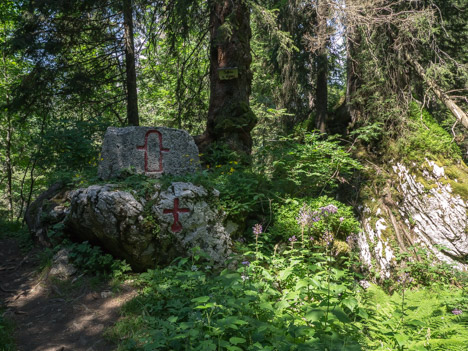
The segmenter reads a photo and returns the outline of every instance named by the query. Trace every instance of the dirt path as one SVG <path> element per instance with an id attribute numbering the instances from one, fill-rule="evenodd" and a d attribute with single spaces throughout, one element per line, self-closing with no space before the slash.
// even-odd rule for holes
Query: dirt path
<path id="1" fill-rule="evenodd" d="M 89 279 L 84 277 L 76 278 L 64 283 L 48 279 L 46 275 L 37 273 L 38 261 L 33 252 L 26 256 L 22 254 L 15 240 L 11 239 L 1 239 L 0 244 L 0 305 L 6 309 L 5 315 L 15 321 L 16 327 L 15 337 L 19 351 L 108 351 L 116 349 L 116 345 L 112 344 L 103 337 L 103 332 L 118 320 L 120 307 L 127 301 L 135 295 L 134 289 L 124 286 L 119 293 L 112 293 L 109 287 L 102 283 L 93 289 Z"/>

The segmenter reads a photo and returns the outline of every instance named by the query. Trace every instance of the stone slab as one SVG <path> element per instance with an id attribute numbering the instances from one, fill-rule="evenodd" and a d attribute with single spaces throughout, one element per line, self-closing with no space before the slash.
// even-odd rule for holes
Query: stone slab
<path id="1" fill-rule="evenodd" d="M 98 171 L 98 176 L 105 180 L 121 175 L 122 170 L 131 169 L 136 173 L 158 178 L 163 174 L 180 175 L 194 172 L 200 169 L 198 149 L 193 139 L 186 131 L 162 127 L 127 127 L 123 128 L 109 127 L 106 132 L 103 143 Z"/>

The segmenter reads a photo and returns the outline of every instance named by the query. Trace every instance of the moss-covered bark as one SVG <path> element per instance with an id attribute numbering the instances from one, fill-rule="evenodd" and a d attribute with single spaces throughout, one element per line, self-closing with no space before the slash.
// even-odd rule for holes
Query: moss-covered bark
<path id="1" fill-rule="evenodd" d="M 213 142 L 224 142 L 233 150 L 245 154 L 250 154 L 252 145 L 250 132 L 255 125 L 257 120 L 249 105 L 249 99 L 252 77 L 250 69 L 251 60 L 250 47 L 251 30 L 250 25 L 250 12 L 245 2 L 241 0 L 228 1 L 222 0 L 211 0 L 210 30 L 211 39 L 210 54 L 210 102 L 206 132 L 198 141 L 199 146 L 202 150 Z M 219 76 L 220 70 L 229 68 L 237 70 L 237 76 L 228 79 Z"/>

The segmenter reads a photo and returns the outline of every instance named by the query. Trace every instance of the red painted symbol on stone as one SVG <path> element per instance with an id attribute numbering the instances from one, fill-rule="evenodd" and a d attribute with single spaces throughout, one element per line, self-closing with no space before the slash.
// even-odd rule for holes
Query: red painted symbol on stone
<path id="1" fill-rule="evenodd" d="M 186 208 L 179 208 L 179 199 L 175 197 L 174 202 L 174 208 L 172 209 L 167 209 L 163 210 L 163 213 L 166 214 L 172 213 L 173 214 L 174 222 L 172 226 L 171 225 L 171 230 L 174 232 L 178 232 L 182 230 L 182 226 L 179 221 L 179 213 L 186 213 L 190 212 L 190 209 Z"/>
<path id="2" fill-rule="evenodd" d="M 163 148 L 162 141 L 162 135 L 159 131 L 155 130 L 149 130 L 145 136 L 145 144 L 142 146 L 137 146 L 137 150 L 145 150 L 145 173 L 159 173 L 163 172 L 162 152 L 167 152 L 170 150 L 167 148 Z M 153 168 L 151 164 L 155 164 L 153 156 L 150 160 L 150 150 L 148 150 L 149 144 L 148 146 L 148 141 L 151 134 L 155 134 L 158 136 L 159 146 L 159 157 L 158 168 Z"/>

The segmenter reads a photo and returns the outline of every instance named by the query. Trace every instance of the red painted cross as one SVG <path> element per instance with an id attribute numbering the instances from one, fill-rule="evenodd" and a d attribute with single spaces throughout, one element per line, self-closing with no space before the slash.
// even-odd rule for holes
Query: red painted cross
<path id="1" fill-rule="evenodd" d="M 179 232 L 182 230 L 182 226 L 179 221 L 179 213 L 186 213 L 190 212 L 190 209 L 186 208 L 179 208 L 179 199 L 175 197 L 174 202 L 174 208 L 172 209 L 167 209 L 163 210 L 163 213 L 166 214 L 172 213 L 173 214 L 174 222 L 172 226 L 171 227 L 172 232 Z"/>
<path id="2" fill-rule="evenodd" d="M 139 150 L 144 150 L 145 154 L 144 157 L 145 163 L 144 165 L 146 174 L 147 173 L 159 173 L 163 172 L 162 152 L 167 152 L 170 150 L 167 148 L 163 148 L 162 141 L 162 134 L 157 130 L 149 130 L 145 135 L 145 144 L 142 146 L 137 146 L 138 151 Z M 149 163 L 149 155 L 150 153 L 148 149 L 148 139 L 151 134 L 157 134 L 159 143 L 159 167 L 156 169 L 152 169 Z"/>

